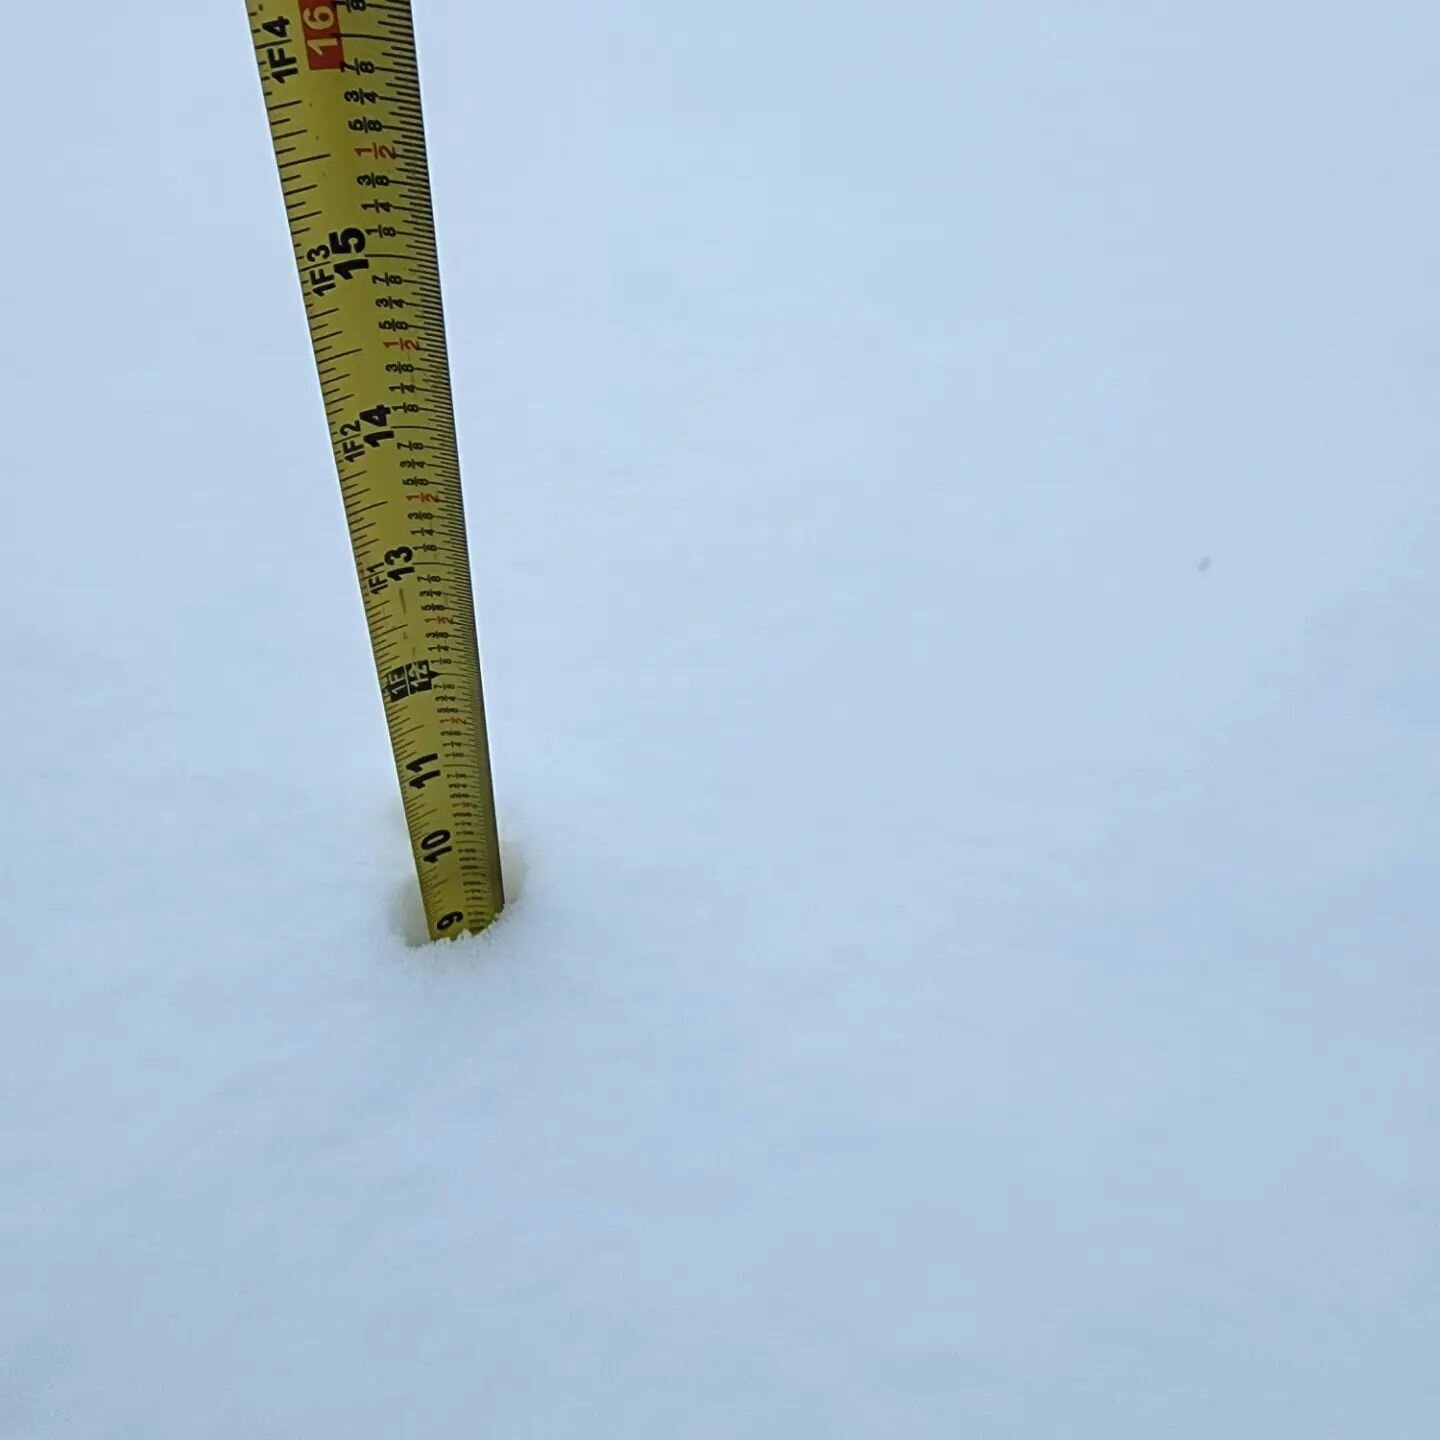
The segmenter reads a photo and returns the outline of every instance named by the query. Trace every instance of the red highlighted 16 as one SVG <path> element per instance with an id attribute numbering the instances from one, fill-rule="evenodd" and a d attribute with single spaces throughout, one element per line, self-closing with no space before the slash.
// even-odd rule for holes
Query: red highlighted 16
<path id="1" fill-rule="evenodd" d="M 313 70 L 340 69 L 345 61 L 336 6 L 327 4 L 301 6 L 301 18 L 306 44 L 306 51 L 309 68 Z"/>

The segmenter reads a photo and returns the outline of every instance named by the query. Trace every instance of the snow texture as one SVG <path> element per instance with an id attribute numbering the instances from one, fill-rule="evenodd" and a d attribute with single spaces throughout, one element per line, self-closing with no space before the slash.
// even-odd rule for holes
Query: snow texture
<path id="1" fill-rule="evenodd" d="M 519 898 L 487 938 L 420 949 L 412 877 L 241 7 L 32 6 L 8 74 L 5 411 L 0 969 L 0 1432 L 7 1440 L 652 1439 L 1429 1440 L 1440 1432 L 1440 573 L 1440 206 L 1434 0 L 1039 0 L 417 5 L 500 806 Z"/>

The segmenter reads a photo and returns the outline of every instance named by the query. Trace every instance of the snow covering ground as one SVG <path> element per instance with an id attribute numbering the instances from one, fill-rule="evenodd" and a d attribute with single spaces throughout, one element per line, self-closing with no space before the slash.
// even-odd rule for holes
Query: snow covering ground
<path id="1" fill-rule="evenodd" d="M 0 1436 L 18 1440 L 982 1438 L 986 1440 L 1429 1440 L 1440 1432 L 1440 573 L 1440 208 L 1434 0 L 986 1 L 418 4 L 500 801 L 519 899 L 488 938 L 420 950 L 408 857 L 240 3 L 32 8 L 8 73 L 5 406 L 0 997 Z"/>

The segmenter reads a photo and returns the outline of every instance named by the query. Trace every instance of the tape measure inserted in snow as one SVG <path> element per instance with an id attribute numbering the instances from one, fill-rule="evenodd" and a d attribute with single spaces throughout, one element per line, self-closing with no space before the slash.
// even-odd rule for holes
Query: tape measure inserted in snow
<path id="1" fill-rule="evenodd" d="M 247 0 L 247 8 L 360 588 L 430 934 L 437 938 L 486 927 L 503 907 L 503 890 L 410 0 Z"/>

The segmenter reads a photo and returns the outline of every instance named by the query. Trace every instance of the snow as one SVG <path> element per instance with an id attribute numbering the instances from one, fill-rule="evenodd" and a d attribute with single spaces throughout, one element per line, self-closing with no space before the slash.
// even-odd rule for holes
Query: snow
<path id="1" fill-rule="evenodd" d="M 1440 761 L 1436 85 L 1440 14 L 1428 0 L 1219 0 L 1204 6 L 1050 0 L 479 6 L 435 0 L 418 7 L 499 800 L 516 903 L 486 938 L 421 949 L 406 847 L 240 6 L 36 8 L 10 74 L 5 395 L 8 518 L 0 587 L 6 780 L 0 860 L 0 1436 L 24 1440 L 706 1437 L 1425 1440 L 1440 1432 L 1440 898 L 1434 882 Z"/>

